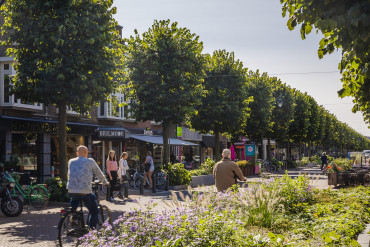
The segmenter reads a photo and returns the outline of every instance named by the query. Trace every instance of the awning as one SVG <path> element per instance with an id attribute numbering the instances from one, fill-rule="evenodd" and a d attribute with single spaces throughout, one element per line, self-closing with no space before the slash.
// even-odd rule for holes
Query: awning
<path id="1" fill-rule="evenodd" d="M 8 116 L 1 116 L 1 118 L 14 120 L 27 121 L 37 122 L 50 123 L 59 124 L 59 122 L 54 120 L 43 119 L 37 118 L 26 118 L 22 117 Z M 77 122 L 66 122 L 67 125 L 76 125 L 85 126 L 98 127 L 99 125 L 89 123 Z"/>
<path id="2" fill-rule="evenodd" d="M 131 135 L 131 139 L 132 138 L 145 142 L 147 142 L 159 145 L 163 145 L 163 136 L 159 136 L 151 135 L 153 136 L 147 135 Z M 173 138 L 169 138 L 169 143 L 170 145 L 179 146 L 198 146 L 198 144 L 192 143 L 177 139 Z"/>

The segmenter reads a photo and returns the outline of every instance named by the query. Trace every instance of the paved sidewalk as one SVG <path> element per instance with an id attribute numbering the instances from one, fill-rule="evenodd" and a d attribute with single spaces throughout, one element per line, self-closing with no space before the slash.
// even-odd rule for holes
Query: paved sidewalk
<path id="1" fill-rule="evenodd" d="M 46 247 L 53 247 L 57 246 L 57 227 L 60 217 L 60 210 L 65 207 L 68 207 L 69 203 L 50 203 L 46 209 L 41 211 L 27 211 L 26 208 L 19 217 L 10 218 L 5 216 L 0 212 L 0 247 L 27 247 L 31 246 Z M 119 199 L 114 203 L 102 201 L 102 204 L 106 205 L 112 210 L 114 220 L 124 211 L 129 211 L 135 209 L 145 209 L 149 203 L 155 203 L 158 205 L 152 209 L 155 211 L 160 211 L 164 209 L 169 209 L 168 205 L 174 205 L 170 199 L 171 192 L 161 192 L 154 194 L 146 189 L 144 195 L 139 195 L 138 191 L 130 190 L 129 201 L 124 204 Z M 321 174 L 319 168 L 314 167 L 312 168 L 307 168 L 291 170 L 287 173 L 294 178 L 300 174 L 306 173 L 312 179 L 311 184 L 313 187 L 322 189 L 330 187 L 327 184 L 327 176 Z M 259 181 L 262 177 L 256 176 L 248 179 L 248 181 Z M 282 176 L 283 174 L 279 173 L 277 174 L 267 174 L 273 176 Z M 209 186 L 203 189 L 211 189 L 215 186 Z"/>

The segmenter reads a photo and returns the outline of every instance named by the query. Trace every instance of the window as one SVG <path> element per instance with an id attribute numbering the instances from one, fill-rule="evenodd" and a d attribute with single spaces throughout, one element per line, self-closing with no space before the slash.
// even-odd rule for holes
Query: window
<path id="1" fill-rule="evenodd" d="M 4 70 L 9 70 L 10 69 L 10 65 L 8 64 L 4 64 Z"/>
<path id="2" fill-rule="evenodd" d="M 120 119 L 124 120 L 125 119 L 131 119 L 131 115 L 128 103 L 129 103 L 129 101 L 125 101 L 125 97 L 124 94 L 120 93 L 114 93 L 109 96 L 107 101 L 103 103 L 101 103 L 98 109 L 99 113 L 99 118 L 105 118 Z"/>

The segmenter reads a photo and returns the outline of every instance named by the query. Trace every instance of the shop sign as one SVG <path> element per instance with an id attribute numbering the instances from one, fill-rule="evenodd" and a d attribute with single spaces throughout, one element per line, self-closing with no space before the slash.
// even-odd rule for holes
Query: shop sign
<path id="1" fill-rule="evenodd" d="M 99 130 L 98 133 L 98 137 L 101 138 L 125 138 L 125 130 Z"/>
<path id="2" fill-rule="evenodd" d="M 182 127 L 177 127 L 177 137 L 182 137 Z"/>
<path id="3" fill-rule="evenodd" d="M 250 156 L 255 156 L 255 145 L 247 144 L 246 146 L 245 144 L 246 152 L 246 156 L 252 157 Z"/>
<path id="4" fill-rule="evenodd" d="M 233 144 L 237 146 L 242 146 L 243 145 L 244 147 L 244 143 L 242 142 L 237 142 Z"/>

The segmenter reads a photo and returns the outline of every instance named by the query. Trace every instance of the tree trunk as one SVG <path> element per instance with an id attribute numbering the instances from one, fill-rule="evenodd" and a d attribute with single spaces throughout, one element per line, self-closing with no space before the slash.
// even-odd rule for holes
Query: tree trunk
<path id="1" fill-rule="evenodd" d="M 299 145 L 299 155 L 298 160 L 301 160 L 302 156 L 302 143 L 300 140 Z"/>
<path id="2" fill-rule="evenodd" d="M 287 144 L 287 160 L 291 160 L 291 153 L 290 146 L 290 142 L 288 139 Z"/>
<path id="3" fill-rule="evenodd" d="M 220 148 L 219 135 L 219 131 L 215 130 L 214 132 L 215 136 L 215 161 L 217 162 L 221 159 L 220 152 Z"/>
<path id="4" fill-rule="evenodd" d="M 58 104 L 59 110 L 59 136 L 58 141 L 59 139 L 59 173 L 60 177 L 63 181 L 67 181 L 68 170 L 67 161 L 67 149 L 66 142 L 67 136 L 66 115 L 66 102 L 62 102 Z"/>
<path id="5" fill-rule="evenodd" d="M 268 140 L 267 147 L 267 160 L 271 161 L 272 160 L 271 157 L 271 140 L 269 136 L 268 138 L 267 142 Z"/>
<path id="6" fill-rule="evenodd" d="M 311 142 L 309 142 L 308 145 L 308 157 L 311 157 Z"/>
<path id="7" fill-rule="evenodd" d="M 167 168 L 169 162 L 168 158 L 169 154 L 169 146 L 168 142 L 169 134 L 169 128 L 170 124 L 169 123 L 164 121 L 162 126 L 163 128 L 163 164 L 164 168 Z"/>

